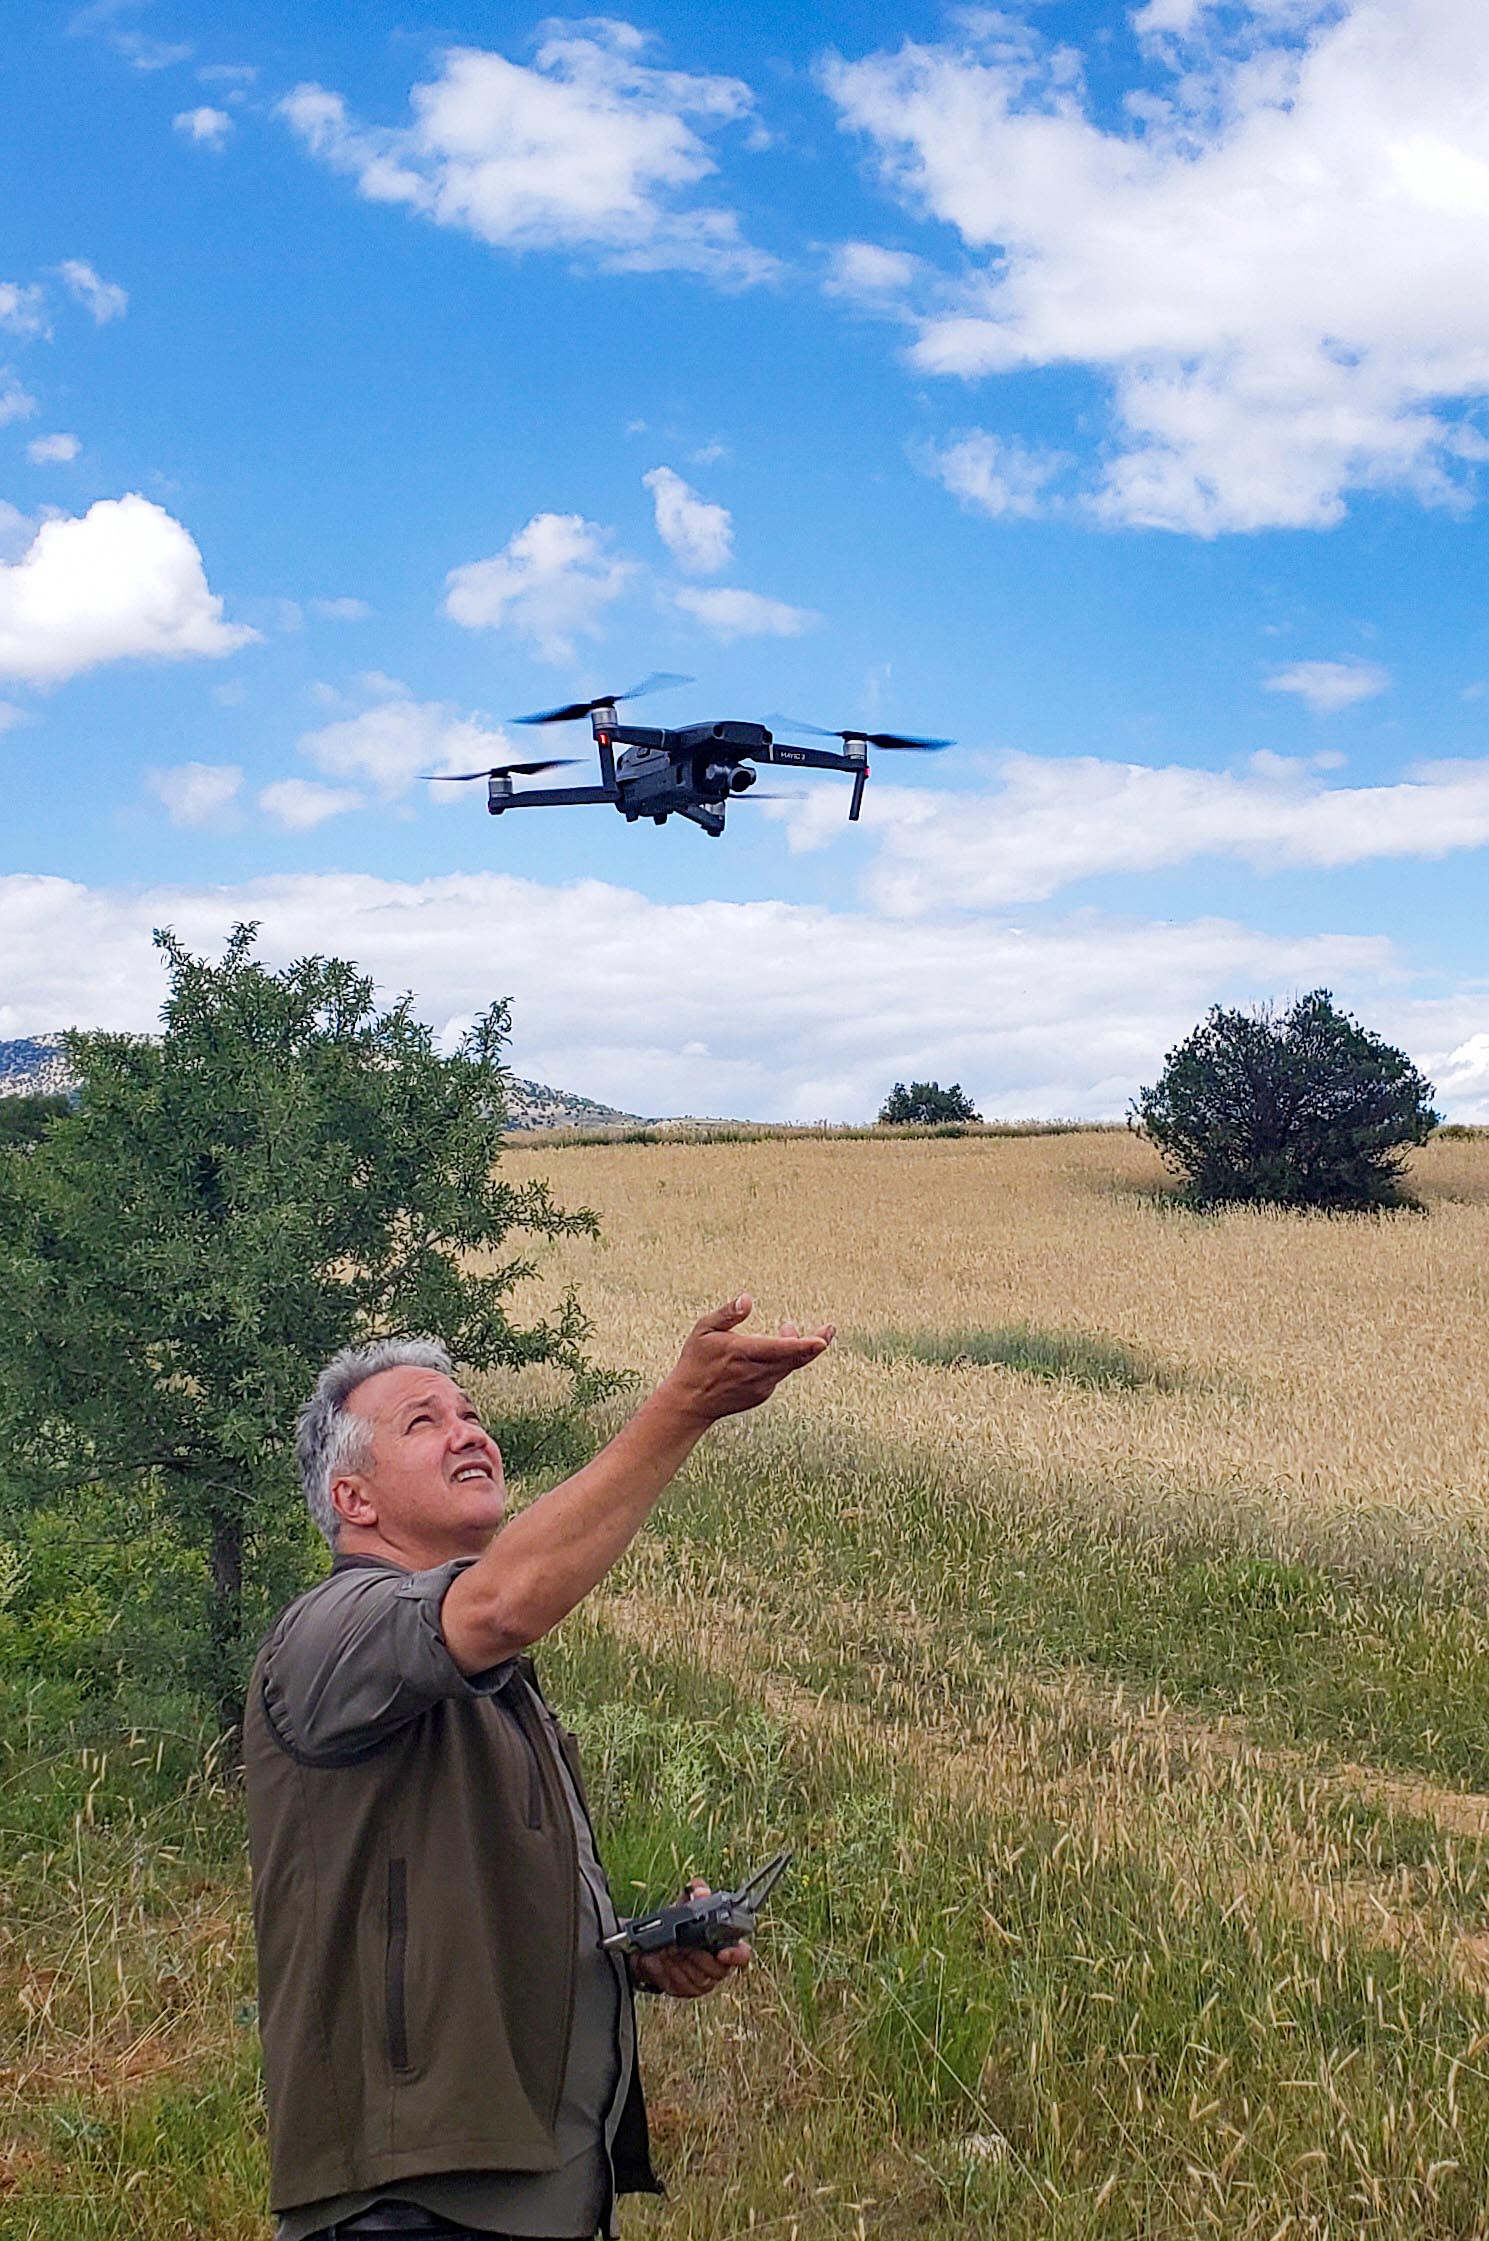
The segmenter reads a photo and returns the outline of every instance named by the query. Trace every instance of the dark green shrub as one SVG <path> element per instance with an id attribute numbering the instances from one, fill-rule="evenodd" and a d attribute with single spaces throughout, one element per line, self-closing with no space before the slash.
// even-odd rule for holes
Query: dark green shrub
<path id="1" fill-rule="evenodd" d="M 887 1125 L 927 1125 L 944 1122 L 977 1122 L 981 1116 L 957 1082 L 944 1089 L 935 1081 L 915 1081 L 908 1086 L 898 1081 L 878 1113 L 879 1123 Z"/>
<path id="2" fill-rule="evenodd" d="M 1423 1143 L 1439 1123 L 1430 1103 L 1432 1088 L 1407 1057 L 1335 1007 L 1327 990 L 1315 990 L 1280 1014 L 1268 1006 L 1246 1011 L 1217 1008 L 1168 1056 L 1158 1084 L 1141 1090 L 1129 1118 L 1185 1180 L 1185 1193 L 1192 1204 L 1257 1203 L 1332 1211 L 1365 1211 L 1411 1203 L 1400 1188 L 1406 1148 Z"/>

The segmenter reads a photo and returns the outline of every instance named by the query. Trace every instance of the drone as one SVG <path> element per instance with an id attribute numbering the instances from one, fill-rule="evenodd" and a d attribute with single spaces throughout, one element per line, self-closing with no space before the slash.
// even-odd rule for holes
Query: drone
<path id="1" fill-rule="evenodd" d="M 524 725 L 549 725 L 589 720 L 600 766 L 599 785 L 564 784 L 517 791 L 513 780 L 571 766 L 577 758 L 563 757 L 494 766 L 473 772 L 424 774 L 433 782 L 487 781 L 487 810 L 495 817 L 514 809 L 609 804 L 633 824 L 647 817 L 660 827 L 674 814 L 688 819 L 712 837 L 722 836 L 728 805 L 747 799 L 758 801 L 781 797 L 752 793 L 759 764 L 846 772 L 854 779 L 847 820 L 858 821 L 869 774 L 868 750 L 935 752 L 952 745 L 953 741 L 850 728 L 834 730 L 775 715 L 770 721 L 787 729 L 841 742 L 836 752 L 782 741 L 764 724 L 728 718 L 673 728 L 651 728 L 620 722 L 618 705 L 654 691 L 692 683 L 691 677 L 655 672 L 621 693 L 610 693 L 512 719 Z"/>

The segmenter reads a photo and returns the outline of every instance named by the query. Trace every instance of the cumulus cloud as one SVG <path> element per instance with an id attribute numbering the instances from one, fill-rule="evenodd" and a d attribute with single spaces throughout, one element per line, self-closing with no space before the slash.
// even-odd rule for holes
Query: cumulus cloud
<path id="1" fill-rule="evenodd" d="M 541 513 L 531 518 L 497 555 L 457 567 L 448 573 L 444 610 L 465 628 L 512 628 L 544 658 L 558 663 L 573 660 L 577 638 L 597 635 L 604 610 L 621 594 L 636 571 L 635 564 L 611 553 L 609 532 L 577 514 Z"/>
<path id="2" fill-rule="evenodd" d="M 23 386 L 10 368 L 0 366 L 0 427 L 31 415 L 38 409 L 36 400 Z"/>
<path id="3" fill-rule="evenodd" d="M 1363 661 L 1304 660 L 1275 673 L 1265 680 L 1267 690 L 1297 695 L 1315 715 L 1331 715 L 1376 696 L 1390 688 L 1390 673 L 1379 664 Z"/>
<path id="4" fill-rule="evenodd" d="M 182 827 L 199 827 L 219 820 L 235 800 L 241 788 L 243 773 L 239 767 L 190 761 L 176 766 L 146 770 L 145 783 L 164 805 L 173 824 Z"/>
<path id="5" fill-rule="evenodd" d="M 677 605 L 722 640 L 755 636 L 796 636 L 821 621 L 819 614 L 743 589 L 728 587 L 697 588 L 685 587 L 672 594 Z"/>
<path id="6" fill-rule="evenodd" d="M 353 790 L 328 787 L 309 780 L 291 777 L 270 784 L 261 789 L 257 797 L 259 807 L 270 819 L 290 831 L 305 831 L 313 829 L 330 818 L 364 806 L 366 797 Z"/>
<path id="7" fill-rule="evenodd" d="M 75 434 L 59 432 L 33 439 L 25 448 L 28 461 L 37 465 L 70 463 L 76 459 L 81 448 L 79 439 Z"/>
<path id="8" fill-rule="evenodd" d="M 199 550 L 183 526 L 156 504 L 133 492 L 119 499 L 97 501 L 82 517 L 44 520 L 18 559 L 0 563 L 0 676 L 50 685 L 103 663 L 128 658 L 221 657 L 258 638 L 255 630 L 223 621 L 221 599 L 209 590 Z"/>
<path id="9" fill-rule="evenodd" d="M 104 324 L 124 315 L 128 304 L 128 294 L 121 285 L 103 279 L 89 263 L 83 260 L 66 260 L 57 268 L 69 291 L 84 307 L 98 324 Z"/>
<path id="10" fill-rule="evenodd" d="M 1050 483 L 1072 463 L 1068 454 L 1033 447 L 975 429 L 939 445 L 929 447 L 919 456 L 923 469 L 968 506 L 993 518 L 1033 518 L 1048 509 Z"/>
<path id="11" fill-rule="evenodd" d="M 1480 283 L 1489 244 L 1489 117 L 1480 95 L 1489 67 L 1489 14 L 1478 0 L 1330 0 L 1329 6 L 1251 8 L 1245 47 L 1233 39 L 1233 11 L 1157 0 L 1138 19 L 1152 35 L 1160 85 L 1130 98 L 1120 122 L 1099 121 L 1077 54 L 999 12 L 967 11 L 954 38 L 829 63 L 825 76 L 845 128 L 868 138 L 885 182 L 916 213 L 952 227 L 981 265 L 970 281 L 948 272 L 945 301 L 923 319 L 913 358 L 922 370 L 972 378 L 1064 364 L 1089 368 L 1109 386 L 1114 439 L 1087 500 L 1100 519 L 1200 533 L 1333 524 L 1353 490 L 1394 488 L 1428 502 L 1460 503 L 1487 448 L 1472 415 L 1489 394 L 1489 300 Z"/>
<path id="12" fill-rule="evenodd" d="M 234 119 L 227 111 L 207 105 L 176 113 L 172 120 L 174 129 L 193 143 L 215 150 L 222 148 L 234 129 Z"/>
<path id="13" fill-rule="evenodd" d="M 587 249 L 613 270 L 691 269 L 729 286 L 766 279 L 775 262 L 743 240 L 733 211 L 695 201 L 693 191 L 717 168 L 703 135 L 749 119 L 754 98 L 742 81 L 665 69 L 645 60 L 652 40 L 627 22 L 593 18 L 549 22 L 530 68 L 493 51 L 459 46 L 444 53 L 440 75 L 411 89 L 412 123 L 393 129 L 354 121 L 341 94 L 304 83 L 282 101 L 279 111 L 312 154 L 353 178 L 365 199 L 398 204 L 504 249 Z"/>
<path id="14" fill-rule="evenodd" d="M 418 702 L 400 682 L 375 676 L 363 681 L 380 696 L 372 706 L 303 735 L 299 750 L 327 776 L 371 786 L 386 800 L 403 793 L 420 773 L 476 769 L 513 759 L 513 744 L 504 732 L 441 702 Z M 356 797 L 344 794 L 327 807 L 328 789 L 307 790 L 305 781 L 293 781 L 301 790 L 293 795 L 278 787 L 275 805 L 264 804 L 271 814 L 282 816 L 286 801 L 305 807 L 314 798 L 321 802 L 320 817 L 357 805 Z"/>
<path id="15" fill-rule="evenodd" d="M 871 242 L 855 240 L 835 245 L 829 254 L 827 269 L 823 284 L 825 292 L 876 312 L 892 310 L 914 283 L 921 269 L 919 260 L 904 252 L 892 250 Z"/>
<path id="16" fill-rule="evenodd" d="M 657 533 L 680 566 L 690 573 L 708 574 L 727 566 L 732 555 L 732 519 L 727 508 L 704 500 L 672 469 L 662 465 L 643 476 L 644 485 L 653 495 Z"/>
<path id="17" fill-rule="evenodd" d="M 990 1113 L 1113 1116 L 1211 1001 L 1246 1002 L 1324 983 L 1411 1048 L 1416 1024 L 1389 943 L 1341 936 L 1268 936 L 1219 920 L 1155 926 L 1081 917 L 1036 931 L 985 920 L 897 925 L 877 915 L 780 902 L 662 902 L 597 879 L 556 886 L 487 871 L 408 882 L 339 874 L 122 892 L 28 874 L 0 879 L 0 953 L 7 959 L 0 1036 L 70 1024 L 151 1028 L 164 985 L 149 930 L 166 923 L 198 951 L 218 948 L 235 919 L 260 921 L 264 953 L 275 963 L 316 951 L 355 957 L 389 996 L 412 988 L 418 1013 L 444 1033 L 501 993 L 515 998 L 515 1055 L 520 1071 L 646 1113 L 713 1111 L 767 1119 L 861 1119 L 873 1113 L 892 1079 L 955 1075 Z M 1457 1041 L 1473 1031 L 1460 1007 Z"/>
<path id="18" fill-rule="evenodd" d="M 24 340 L 34 339 L 48 335 L 49 326 L 43 290 L 37 285 L 0 282 L 0 328 Z"/>
<path id="19" fill-rule="evenodd" d="M 1047 898 L 1074 882 L 1098 876 L 1143 873 L 1205 856 L 1223 856 L 1265 871 L 1303 867 L 1331 868 L 1389 858 L 1434 858 L 1489 844 L 1489 759 L 1432 764 L 1400 782 L 1354 787 L 1327 784 L 1313 766 L 1274 755 L 1259 755 L 1239 774 L 1174 765 L 1151 767 L 1086 756 L 1057 759 L 1014 753 L 996 758 L 997 791 L 935 791 L 871 781 L 862 814 L 879 850 L 866 876 L 866 889 L 879 909 L 911 916 L 947 908 L 996 909 Z M 824 785 L 768 805 L 797 850 L 822 846 L 839 836 L 843 815 L 841 791 Z"/>

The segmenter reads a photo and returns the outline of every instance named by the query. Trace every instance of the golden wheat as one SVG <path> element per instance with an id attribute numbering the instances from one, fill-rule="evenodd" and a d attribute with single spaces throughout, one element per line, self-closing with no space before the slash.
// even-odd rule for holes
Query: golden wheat
<path id="1" fill-rule="evenodd" d="M 1109 1133 L 1022 1139 L 776 1140 L 748 1143 L 513 1148 L 503 1165 L 512 1180 L 546 1176 L 563 1202 L 596 1208 L 604 1242 L 568 1244 L 532 1288 L 533 1300 L 575 1280 L 594 1319 L 596 1354 L 653 1376 L 665 1370 L 693 1314 L 744 1287 L 764 1321 L 835 1319 L 844 1335 L 1016 1324 L 1105 1335 L 1142 1352 L 1170 1374 L 1165 1381 L 1116 1391 L 987 1368 L 946 1369 L 866 1360 L 844 1345 L 773 1404 L 803 1437 L 841 1453 L 856 1440 L 928 1455 L 969 1489 L 993 1473 L 1056 1501 L 1153 1514 L 1228 1509 L 1297 1551 L 1398 1548 L 1405 1559 L 1489 1566 L 1489 1142 L 1429 1145 L 1412 1171 L 1427 1214 L 1329 1220 L 1243 1209 L 1204 1219 L 1168 1210 L 1151 1195 L 1162 1171 L 1142 1142 Z"/>

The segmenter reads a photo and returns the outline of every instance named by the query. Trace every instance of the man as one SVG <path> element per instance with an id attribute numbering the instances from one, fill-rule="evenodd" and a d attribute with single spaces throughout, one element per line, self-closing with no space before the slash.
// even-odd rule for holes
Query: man
<path id="1" fill-rule="evenodd" d="M 833 1328 L 771 1337 L 742 1330 L 752 1305 L 744 1295 L 696 1323 L 672 1372 L 599 1455 L 502 1529 L 505 1492 L 500 1453 L 436 1343 L 400 1340 L 345 1350 L 329 1364 L 299 1419 L 297 1453 L 307 1503 L 335 1555 L 331 1575 L 281 1614 L 250 1679 L 244 1734 L 273 2204 L 282 2241 L 382 2233 L 534 2236 L 563 2241 L 613 2233 L 616 2194 L 656 2188 L 635 2061 L 633 1989 L 700 1997 L 749 1962 L 748 1948 L 622 1960 L 601 1942 L 617 1925 L 586 1810 L 572 1738 L 552 1718 L 525 1652 L 581 1601 L 623 1553 L 706 1428 L 759 1403 L 831 1344 Z"/>

